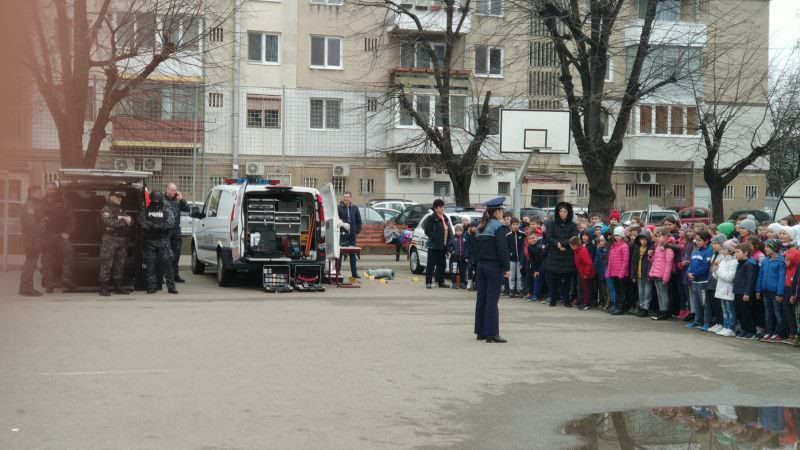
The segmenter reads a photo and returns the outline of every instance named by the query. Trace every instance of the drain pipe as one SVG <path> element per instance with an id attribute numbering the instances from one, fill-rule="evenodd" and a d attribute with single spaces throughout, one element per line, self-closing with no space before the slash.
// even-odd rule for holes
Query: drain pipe
<path id="1" fill-rule="evenodd" d="M 232 71 L 232 77 L 233 87 L 231 107 L 232 107 L 231 120 L 232 174 L 234 178 L 238 177 L 239 172 L 240 120 L 240 105 L 241 101 L 240 96 L 241 86 L 240 75 L 241 53 L 241 14 L 242 0 L 234 0 L 234 31 Z"/>

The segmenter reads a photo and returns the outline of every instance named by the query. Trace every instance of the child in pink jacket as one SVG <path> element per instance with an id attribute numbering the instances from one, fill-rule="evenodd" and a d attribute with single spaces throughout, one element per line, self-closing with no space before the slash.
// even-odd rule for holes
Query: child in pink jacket
<path id="1" fill-rule="evenodd" d="M 675 256 L 674 251 L 667 246 L 675 243 L 674 238 L 666 233 L 663 228 L 657 228 L 654 233 L 655 249 L 650 268 L 649 276 L 654 282 L 658 298 L 659 308 L 659 314 L 651 318 L 654 320 L 669 320 L 669 291 L 668 287 L 671 276 L 673 272 Z"/>
<path id="2" fill-rule="evenodd" d="M 618 226 L 613 230 L 614 241 L 609 250 L 608 260 L 606 274 L 606 278 L 612 279 L 616 293 L 614 308 L 612 312 L 613 315 L 620 315 L 624 314 L 626 308 L 625 281 L 628 276 L 629 270 L 629 263 L 630 249 L 629 245 L 625 239 L 625 231 L 622 226 Z"/>

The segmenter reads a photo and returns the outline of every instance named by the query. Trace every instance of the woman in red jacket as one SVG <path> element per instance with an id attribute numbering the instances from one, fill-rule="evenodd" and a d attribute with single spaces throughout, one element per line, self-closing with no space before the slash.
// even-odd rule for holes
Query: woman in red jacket
<path id="1" fill-rule="evenodd" d="M 574 236 L 569 239 L 569 244 L 572 250 L 574 256 L 574 260 L 581 286 L 581 292 L 583 296 L 583 310 L 588 310 L 594 293 L 594 288 L 593 284 L 596 275 L 592 259 L 588 251 L 582 243 L 580 237 Z"/>

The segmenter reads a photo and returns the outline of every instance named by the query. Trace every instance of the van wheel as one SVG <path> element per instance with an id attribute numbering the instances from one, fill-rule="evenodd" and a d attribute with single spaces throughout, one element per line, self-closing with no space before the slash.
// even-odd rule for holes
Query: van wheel
<path id="1" fill-rule="evenodd" d="M 191 269 L 193 274 L 203 274 L 205 271 L 205 263 L 201 262 L 198 257 L 194 242 L 191 242 Z"/>
<path id="2" fill-rule="evenodd" d="M 227 287 L 231 285 L 234 273 L 232 271 L 225 269 L 222 258 L 221 253 L 217 253 L 217 281 L 219 286 L 223 287 Z"/>
<path id="3" fill-rule="evenodd" d="M 417 274 L 421 274 L 424 270 L 420 264 L 418 252 L 413 248 L 410 253 L 409 262 L 409 266 L 412 273 Z"/>

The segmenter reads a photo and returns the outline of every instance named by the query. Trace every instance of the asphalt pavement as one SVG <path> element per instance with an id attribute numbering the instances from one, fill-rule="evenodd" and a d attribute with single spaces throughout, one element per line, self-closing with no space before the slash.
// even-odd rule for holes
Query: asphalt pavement
<path id="1" fill-rule="evenodd" d="M 511 449 L 553 449 L 574 447 L 574 438 L 562 434 L 562 422 L 587 413 L 674 405 L 719 404 L 800 406 L 800 350 L 785 345 L 759 343 L 706 335 L 674 323 L 529 303 L 519 299 L 501 299 L 501 332 L 509 344 L 489 344 L 475 340 L 472 330 L 475 293 L 450 289 L 424 289 L 424 277 L 412 277 L 393 257 L 375 255 L 362 258 L 360 268 L 392 267 L 399 277 L 387 282 L 362 278 L 359 290 L 330 287 L 323 293 L 265 294 L 257 284 L 219 289 L 212 275 L 189 275 L 178 296 L 161 293 L 102 298 L 94 294 L 54 294 L 39 298 L 16 297 L 18 272 L 0 273 L 0 449 L 392 449 L 396 448 Z"/>

